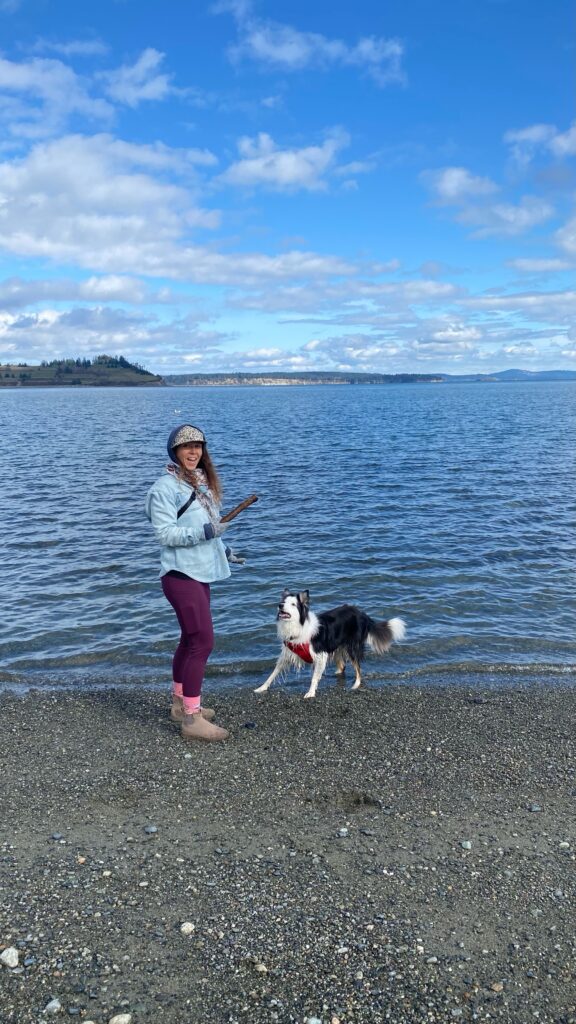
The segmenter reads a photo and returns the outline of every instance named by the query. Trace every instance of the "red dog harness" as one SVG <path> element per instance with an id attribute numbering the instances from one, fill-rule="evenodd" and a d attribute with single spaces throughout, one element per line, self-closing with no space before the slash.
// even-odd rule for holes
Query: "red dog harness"
<path id="1" fill-rule="evenodd" d="M 313 663 L 313 658 L 310 651 L 310 644 L 308 643 L 295 644 L 288 641 L 284 641 L 284 645 L 288 648 L 306 663 Z"/>

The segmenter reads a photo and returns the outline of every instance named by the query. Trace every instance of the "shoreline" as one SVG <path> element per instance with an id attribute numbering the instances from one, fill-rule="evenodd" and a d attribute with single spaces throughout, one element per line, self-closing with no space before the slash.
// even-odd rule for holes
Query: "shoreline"
<path id="1" fill-rule="evenodd" d="M 166 692 L 133 689 L 0 692 L 0 776 L 4 784 L 0 820 L 0 947 L 18 949 L 18 967 L 0 966 L 2 1024 L 37 1024 L 50 1000 L 58 999 L 64 1017 L 107 1024 L 115 1014 L 131 1014 L 132 1023 L 200 1021 L 210 1024 L 319 1021 L 346 1024 L 495 1020 L 519 1024 L 532 1020 L 554 1024 L 576 1021 L 575 921 L 576 777 L 574 734 L 576 690 L 559 682 L 552 688 L 386 686 L 350 694 L 327 687 L 313 702 L 282 686 L 260 699 L 244 689 L 208 693 L 222 724 L 233 729 L 232 739 L 223 745 L 184 744 L 168 717 Z"/>
<path id="2" fill-rule="evenodd" d="M 362 692 L 387 692 L 394 689 L 443 690 L 499 690 L 503 691 L 576 688 L 576 663 L 508 664 L 498 665 L 442 665 L 394 671 L 388 672 L 364 671 Z M 5 694 L 23 698 L 33 694 L 88 694 L 101 691 L 140 690 L 160 694 L 166 693 L 166 675 L 156 666 L 144 670 L 140 665 L 137 671 L 104 675 L 87 672 L 86 668 L 19 673 L 13 670 L 0 671 L 0 701 Z M 204 695 L 209 700 L 232 699 L 237 696 L 250 694 L 272 670 L 275 661 L 269 660 L 257 670 L 252 667 L 248 671 L 223 665 L 209 666 L 204 685 Z M 301 672 L 292 671 L 282 680 L 277 680 L 271 689 L 274 694 L 280 691 L 296 699 L 305 693 L 309 685 L 309 675 L 304 668 Z M 342 685 L 335 674 L 328 673 L 323 677 L 318 693 L 320 697 L 339 691 Z"/>

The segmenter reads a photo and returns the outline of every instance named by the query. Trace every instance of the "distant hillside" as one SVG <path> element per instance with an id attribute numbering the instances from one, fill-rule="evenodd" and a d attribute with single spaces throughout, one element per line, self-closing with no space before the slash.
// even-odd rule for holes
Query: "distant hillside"
<path id="1" fill-rule="evenodd" d="M 447 375 L 442 375 L 446 381 L 477 382 L 503 382 L 510 381 L 514 382 L 529 381 L 562 380 L 576 380 L 576 371 L 567 370 L 533 371 L 518 369 L 510 369 L 489 374 Z"/>
<path id="2" fill-rule="evenodd" d="M 328 372 L 288 372 L 256 373 L 232 372 L 227 373 L 211 374 L 192 373 L 165 375 L 164 379 L 167 384 L 173 386 L 213 385 L 221 386 L 226 385 L 234 386 L 243 385 L 280 385 L 355 384 L 390 383 L 427 383 L 442 382 L 443 375 L 358 373 Z"/>
<path id="3" fill-rule="evenodd" d="M 161 376 L 152 374 L 137 364 L 130 363 L 123 357 L 101 355 L 91 359 L 72 359 L 44 361 L 39 365 L 19 364 L 0 364 L 0 387 L 61 386 L 162 386 L 164 382 Z"/>
<path id="4" fill-rule="evenodd" d="M 168 386 L 233 386 L 246 385 L 259 386 L 335 384 L 348 385 L 354 384 L 443 383 L 463 382 L 494 383 L 509 381 L 568 380 L 576 380 L 576 371 L 528 371 L 511 369 L 491 374 L 452 375 L 448 374 L 395 374 L 324 372 L 294 372 L 254 373 L 234 372 L 214 374 L 191 373 L 165 375 L 164 380 Z"/>

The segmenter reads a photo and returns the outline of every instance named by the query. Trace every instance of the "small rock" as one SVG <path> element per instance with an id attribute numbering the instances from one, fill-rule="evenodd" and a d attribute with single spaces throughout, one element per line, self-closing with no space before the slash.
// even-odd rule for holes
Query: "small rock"
<path id="1" fill-rule="evenodd" d="M 148 835 L 154 834 L 158 832 L 158 828 L 154 825 L 149 825 L 144 828 L 145 835 L 146 834 L 150 834 Z"/>
<path id="2" fill-rule="evenodd" d="M 122 1013 L 114 1016 L 110 1019 L 109 1024 L 131 1024 L 132 1018 L 132 1014 L 128 1013 Z"/>
<path id="3" fill-rule="evenodd" d="M 426 962 L 429 964 L 434 964 L 438 963 L 438 959 L 436 956 L 432 956 L 428 958 L 427 958 Z"/>
<path id="4" fill-rule="evenodd" d="M 63 839 L 64 838 L 62 834 L 57 832 L 52 834 L 50 838 L 55 841 L 59 841 Z"/>
<path id="5" fill-rule="evenodd" d="M 255 966 L 255 970 L 259 973 L 267 973 L 267 968 L 263 963 L 259 962 L 254 965 Z"/>
<path id="6" fill-rule="evenodd" d="M 322 1023 L 321 1019 L 314 1016 L 315 1017 L 310 1017 L 306 1018 L 306 1024 L 322 1024 Z"/>
<path id="7" fill-rule="evenodd" d="M 257 728 L 256 727 L 256 723 L 252 721 L 249 721 L 244 723 L 244 728 L 251 729 Z"/>
<path id="8" fill-rule="evenodd" d="M 463 849 L 467 850 L 471 850 L 472 848 L 472 842 L 470 841 L 462 841 L 460 845 Z"/>
<path id="9" fill-rule="evenodd" d="M 559 843 L 559 848 L 562 849 L 569 849 L 570 847 L 570 843 L 566 841 L 563 841 Z"/>
<path id="10" fill-rule="evenodd" d="M 195 925 L 191 922 L 185 922 L 180 926 L 180 930 L 183 935 L 188 935 L 192 934 L 195 930 Z"/>
<path id="11" fill-rule="evenodd" d="M 532 803 L 527 805 L 527 807 L 528 811 L 536 813 L 541 812 L 542 808 L 540 804 L 534 803 Z"/>
<path id="12" fill-rule="evenodd" d="M 338 830 L 337 835 L 339 838 L 343 838 L 348 836 L 349 832 L 348 828 L 344 827 Z"/>
<path id="13" fill-rule="evenodd" d="M 15 968 L 18 966 L 19 958 L 18 950 L 14 947 L 7 947 L 0 955 L 0 961 L 6 966 L 10 968 Z"/>
<path id="14" fill-rule="evenodd" d="M 43 1012 L 50 1015 L 54 1015 L 60 1012 L 62 1008 L 62 1005 L 59 999 L 54 998 L 46 1005 Z"/>
<path id="15" fill-rule="evenodd" d="M 490 985 L 491 990 L 498 993 L 503 991 L 504 987 L 503 983 L 499 982 L 496 982 Z"/>

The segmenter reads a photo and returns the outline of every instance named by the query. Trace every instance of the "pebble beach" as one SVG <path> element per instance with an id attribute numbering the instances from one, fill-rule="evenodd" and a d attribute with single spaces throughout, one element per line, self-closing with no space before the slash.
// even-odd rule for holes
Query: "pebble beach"
<path id="1" fill-rule="evenodd" d="M 0 1021 L 4 1024 L 33 1024 L 52 1019 L 114 1024 L 236 1024 L 355 1024 L 499 1021 L 515 1024 L 576 1023 L 576 917 L 574 913 L 576 841 L 575 689 L 529 687 L 494 689 L 388 687 L 351 693 L 326 687 L 313 702 L 280 688 L 259 699 L 248 691 L 220 693 L 209 701 L 233 737 L 223 744 L 184 743 L 169 718 L 167 694 L 121 687 L 90 692 L 44 691 L 0 695 L 1 848 L 0 853 Z"/>

